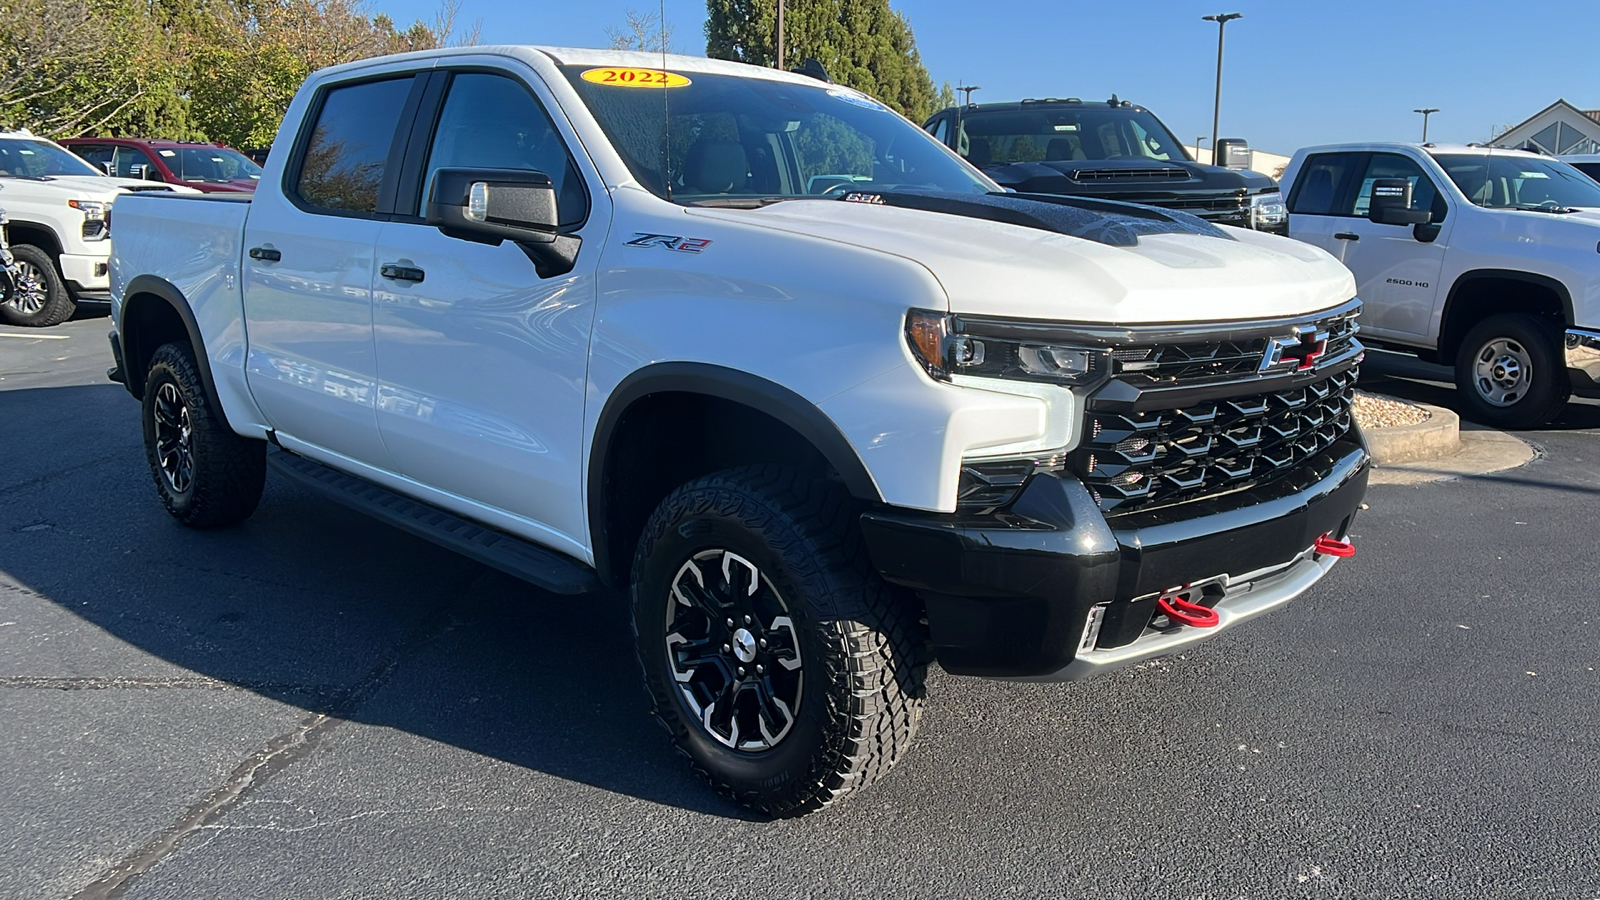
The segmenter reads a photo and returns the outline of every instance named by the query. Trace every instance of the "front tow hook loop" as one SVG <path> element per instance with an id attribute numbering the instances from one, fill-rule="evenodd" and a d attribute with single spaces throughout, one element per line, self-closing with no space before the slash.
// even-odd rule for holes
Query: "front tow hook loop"
<path id="1" fill-rule="evenodd" d="M 1208 628 L 1217 626 L 1220 622 L 1220 616 L 1215 610 L 1186 600 L 1179 596 L 1158 598 L 1157 607 L 1170 619 L 1176 622 L 1198 628 Z"/>
<path id="2" fill-rule="evenodd" d="M 1350 542 L 1337 539 L 1325 534 L 1314 541 L 1313 549 L 1316 554 L 1344 558 L 1354 557 L 1356 550 L 1355 546 Z"/>

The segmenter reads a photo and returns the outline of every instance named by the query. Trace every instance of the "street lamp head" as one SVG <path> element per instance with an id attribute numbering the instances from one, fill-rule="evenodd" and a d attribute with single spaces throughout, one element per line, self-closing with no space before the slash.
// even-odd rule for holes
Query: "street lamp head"
<path id="1" fill-rule="evenodd" d="M 1413 112 L 1426 115 L 1441 111 L 1437 108 L 1422 108 L 1420 109 L 1414 109 Z"/>
<path id="2" fill-rule="evenodd" d="M 1228 13 L 1226 14 L 1209 15 L 1201 17 L 1203 20 L 1216 22 L 1221 25 L 1233 20 L 1244 17 L 1242 13 Z"/>

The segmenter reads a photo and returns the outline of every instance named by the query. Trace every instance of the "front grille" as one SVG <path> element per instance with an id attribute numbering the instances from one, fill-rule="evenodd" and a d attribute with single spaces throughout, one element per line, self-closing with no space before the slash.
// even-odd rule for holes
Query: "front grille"
<path id="1" fill-rule="evenodd" d="M 1106 514 L 1119 514 L 1245 489 L 1294 470 L 1327 448 L 1351 429 L 1351 394 L 1359 372 L 1353 367 L 1336 375 L 1292 389 L 1245 395 L 1173 409 L 1132 412 L 1089 412 L 1083 444 L 1072 454 L 1069 466 L 1089 488 Z"/>
<path id="2" fill-rule="evenodd" d="M 1161 343 L 1150 346 L 1119 348 L 1111 353 L 1124 380 L 1141 387 L 1204 384 L 1257 374 L 1267 351 L 1268 336 L 1233 340 Z M 1328 334 L 1323 358 L 1336 360 L 1351 349 L 1358 331 L 1354 315 L 1344 314 L 1311 323 L 1313 327 Z"/>
<path id="3" fill-rule="evenodd" d="M 1167 180 L 1189 180 L 1191 176 L 1187 171 L 1179 168 L 1147 168 L 1143 169 L 1075 169 L 1072 174 L 1073 180 L 1080 182 L 1154 181 Z"/>

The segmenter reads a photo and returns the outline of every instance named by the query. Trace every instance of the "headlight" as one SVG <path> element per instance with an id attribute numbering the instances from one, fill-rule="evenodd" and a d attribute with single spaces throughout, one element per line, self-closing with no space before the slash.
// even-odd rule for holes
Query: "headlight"
<path id="1" fill-rule="evenodd" d="M 910 310 L 906 322 L 906 336 L 913 354 L 932 378 L 943 381 L 958 375 L 1080 386 L 1094 385 L 1104 380 L 1110 369 L 1110 351 L 1103 347 L 1081 346 L 1049 340 L 1033 340 L 1015 332 L 1028 330 L 1031 323 L 973 322 L 920 310 Z"/>
<path id="2" fill-rule="evenodd" d="M 1252 225 L 1256 229 L 1283 227 L 1288 221 L 1288 211 L 1281 193 L 1277 191 L 1269 191 L 1253 195 L 1250 200 Z"/>
<path id="3" fill-rule="evenodd" d="M 100 221 L 104 219 L 107 207 L 106 203 L 99 201 L 71 199 L 67 201 L 69 207 L 82 211 L 87 221 Z"/>

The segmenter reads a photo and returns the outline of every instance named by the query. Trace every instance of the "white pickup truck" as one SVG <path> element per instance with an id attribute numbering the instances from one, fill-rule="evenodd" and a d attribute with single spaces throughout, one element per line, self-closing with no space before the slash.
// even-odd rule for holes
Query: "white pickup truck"
<path id="1" fill-rule="evenodd" d="M 1283 174 L 1290 212 L 1289 235 L 1332 252 L 1354 272 L 1365 307 L 1362 330 L 1368 342 L 1453 366 L 1468 414 L 1500 427 L 1525 428 L 1542 424 L 1558 414 L 1571 395 L 1600 396 L 1600 186 L 1566 163 L 1532 153 L 1475 146 L 1388 143 L 1319 146 L 1298 151 Z"/>
<path id="2" fill-rule="evenodd" d="M 639 658 L 658 717 L 683 755 L 721 792 L 770 815 L 802 814 L 871 783 L 904 753 L 918 724 L 930 656 L 956 675 L 1072 681 L 1182 650 L 1291 600 L 1354 550 L 1345 538 L 1365 489 L 1369 462 L 1349 410 L 1361 355 L 1351 276 L 1328 254 L 1282 237 L 1215 226 L 1181 214 L 1111 202 L 1008 195 L 917 127 L 863 94 L 816 78 L 707 59 L 555 48 L 484 47 L 383 58 L 317 72 L 293 100 L 254 199 L 137 197 L 120 200 L 113 270 L 116 378 L 141 400 L 149 469 L 167 511 L 192 528 L 232 525 L 253 512 L 269 465 L 354 507 L 567 596 L 609 587 L 629 591 Z"/>
<path id="3" fill-rule="evenodd" d="M 109 177 L 59 145 L 24 131 L 0 132 L 0 209 L 8 216 L 7 234 L 18 269 L 18 289 L 0 301 L 0 323 L 35 327 L 56 325 L 72 316 L 78 300 L 109 300 L 110 220 L 115 199 L 130 192 L 144 191 L 197 193 L 194 189 Z"/>

